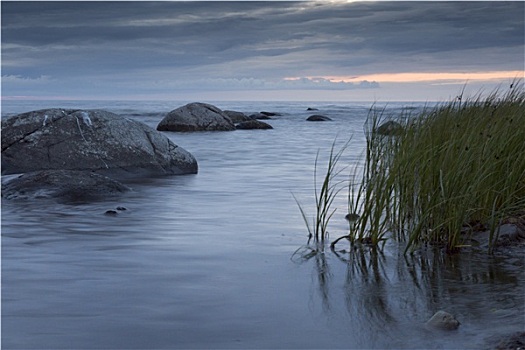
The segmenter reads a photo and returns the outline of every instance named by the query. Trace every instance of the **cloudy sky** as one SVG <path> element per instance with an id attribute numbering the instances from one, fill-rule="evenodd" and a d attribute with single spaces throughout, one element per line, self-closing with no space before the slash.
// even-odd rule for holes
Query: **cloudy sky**
<path id="1" fill-rule="evenodd" d="M 514 78 L 524 76 L 524 2 L 462 2 L 403 2 L 395 1 L 369 2 L 325 1 L 302 2 L 280 1 L 242 2 L 238 1 L 86 2 L 72 1 L 50 2 L 1 1 L 2 99 L 138 99 L 244 100 L 429 101 L 448 99 L 466 87 L 470 91 L 490 90 L 499 85 L 507 87 Z"/>

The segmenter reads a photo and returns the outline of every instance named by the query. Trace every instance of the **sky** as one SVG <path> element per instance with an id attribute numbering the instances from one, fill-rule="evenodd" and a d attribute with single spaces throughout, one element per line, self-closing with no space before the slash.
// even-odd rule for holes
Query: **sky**
<path id="1" fill-rule="evenodd" d="M 435 101 L 449 100 L 463 91 L 471 94 L 508 88 L 513 79 L 524 77 L 525 51 L 524 38 L 525 2 L 468 1 L 364 1 L 289 1 L 185 1 L 117 1 L 63 1 L 55 2 L 1 1 L 1 99 L 165 100 L 300 101 Z"/>

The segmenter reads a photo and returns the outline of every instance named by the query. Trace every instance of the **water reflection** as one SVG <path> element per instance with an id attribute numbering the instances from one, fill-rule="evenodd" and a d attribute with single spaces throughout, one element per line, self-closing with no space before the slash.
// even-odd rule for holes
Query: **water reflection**
<path id="1" fill-rule="evenodd" d="M 347 250 L 325 249 L 322 244 L 315 243 L 303 247 L 294 254 L 293 260 L 298 263 L 311 264 L 315 276 L 313 289 L 317 290 L 326 316 L 332 318 L 344 304 L 348 328 L 355 340 L 354 346 L 377 347 L 403 347 L 410 346 L 434 348 L 484 346 L 486 338 L 495 334 L 505 334 L 524 330 L 525 294 L 524 258 L 519 248 L 493 256 L 474 251 L 453 255 L 447 254 L 438 249 L 426 249 L 413 254 L 403 254 L 403 247 L 391 248 L 384 251 L 365 246 L 355 246 Z M 454 313 L 461 323 L 460 329 L 443 338 L 443 334 L 435 334 L 424 328 L 424 324 L 436 311 L 442 309 Z M 382 333 L 371 338 L 379 329 Z"/>
<path id="2" fill-rule="evenodd" d="M 325 245 L 323 242 L 315 241 L 311 244 L 309 239 L 308 244 L 300 248 L 293 254 L 292 259 L 295 263 L 305 263 L 313 259 L 315 270 L 314 276 L 315 275 L 317 282 L 317 287 L 322 303 L 323 310 L 326 312 L 330 312 L 331 308 L 329 288 L 332 276 L 329 265 L 326 258 Z"/>
<path id="3" fill-rule="evenodd" d="M 384 327 L 393 325 L 395 321 L 394 313 L 389 305 L 388 292 L 389 279 L 385 269 L 386 258 L 378 249 L 359 249 L 353 248 L 349 254 L 349 258 L 338 257 L 347 264 L 347 270 L 345 278 L 345 302 L 348 312 L 352 315 L 358 315 L 360 324 L 365 324 L 372 329 L 384 329 Z"/>

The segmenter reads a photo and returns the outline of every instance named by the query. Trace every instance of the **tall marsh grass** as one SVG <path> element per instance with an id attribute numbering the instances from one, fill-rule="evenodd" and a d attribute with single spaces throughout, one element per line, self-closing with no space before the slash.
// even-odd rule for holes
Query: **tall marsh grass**
<path id="1" fill-rule="evenodd" d="M 494 233 L 504 219 L 523 211 L 525 206 L 525 94 L 522 82 L 514 82 L 513 87 L 505 93 L 496 91 L 485 97 L 460 98 L 436 107 L 428 108 L 416 115 L 403 115 L 388 118 L 399 127 L 387 134 L 379 132 L 381 123 L 385 121 L 382 112 L 370 114 L 365 128 L 367 145 L 363 169 L 353 173 L 348 182 L 348 211 L 351 218 L 349 233 L 332 242 L 332 249 L 339 240 L 346 238 L 353 244 L 359 242 L 377 246 L 390 236 L 407 240 L 407 250 L 413 250 L 421 243 L 443 244 L 451 253 L 465 245 L 464 239 L 480 228 L 490 229 L 492 243 L 497 238 Z M 327 170 L 319 196 L 316 188 L 317 215 L 310 226 L 303 210 L 301 209 L 310 234 L 323 239 L 328 222 L 336 210 L 331 207 L 342 183 L 333 181 L 340 171 L 335 170 L 342 152 L 335 152 L 333 144 Z"/>
<path id="2" fill-rule="evenodd" d="M 386 176 L 391 158 L 388 153 L 392 146 L 392 139 L 375 132 L 379 127 L 378 123 L 380 119 L 374 113 L 368 118 L 365 128 L 366 140 L 367 144 L 364 159 L 364 165 L 363 170 L 357 163 L 348 185 L 348 213 L 347 218 L 350 225 L 350 232 L 347 237 L 351 243 L 364 243 L 374 246 L 384 242 L 389 228 L 388 211 L 385 211 L 393 196 L 392 188 Z M 334 240 L 332 247 L 338 242 Z"/>
<path id="3" fill-rule="evenodd" d="M 400 121 L 405 129 L 390 146 L 391 163 L 383 175 L 394 191 L 394 198 L 387 209 L 399 227 L 407 230 L 408 246 L 414 248 L 418 242 L 446 243 L 448 250 L 455 250 L 463 245 L 461 232 L 481 223 L 494 229 L 501 220 L 525 208 L 525 96 L 522 84 L 512 89 L 503 95 L 497 91 L 484 98 L 479 96 L 465 100 L 459 99 L 426 111 L 417 117 Z"/>
<path id="4" fill-rule="evenodd" d="M 338 165 L 340 159 L 348 145 L 349 141 L 338 151 L 335 151 L 336 139 L 331 146 L 327 164 L 321 183 L 319 188 L 318 179 L 318 169 L 319 151 L 316 155 L 314 169 L 314 183 L 315 205 L 315 215 L 312 219 L 311 223 L 305 210 L 296 197 L 292 194 L 299 208 L 309 234 L 309 239 L 313 238 L 317 242 L 324 242 L 328 235 L 328 224 L 337 209 L 332 206 L 337 195 L 342 189 L 341 182 L 338 178 L 340 174 L 346 167 L 339 168 Z"/>

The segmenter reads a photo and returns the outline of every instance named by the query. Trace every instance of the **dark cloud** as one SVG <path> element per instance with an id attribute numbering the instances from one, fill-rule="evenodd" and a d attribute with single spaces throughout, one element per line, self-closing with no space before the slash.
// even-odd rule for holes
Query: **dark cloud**
<path id="1" fill-rule="evenodd" d="M 412 71 L 439 71 L 514 70 L 523 68 L 524 30 L 524 2 L 362 2 L 358 3 L 316 2 L 152 2 L 146 1 L 134 2 L 28 2 L 2 1 L 2 75 L 12 77 L 1 84 L 9 91 L 17 77 L 26 84 L 44 77 L 63 84 L 81 80 L 85 87 L 116 82 L 141 84 L 143 89 L 152 88 L 169 76 L 176 86 L 215 79 L 215 87 L 221 79 L 238 82 L 247 79 L 281 81 L 286 77 L 350 75 Z M 317 86 L 328 89 L 355 88 L 353 84 L 346 86 L 325 82 Z M 287 84 L 285 88 L 300 88 Z"/>

